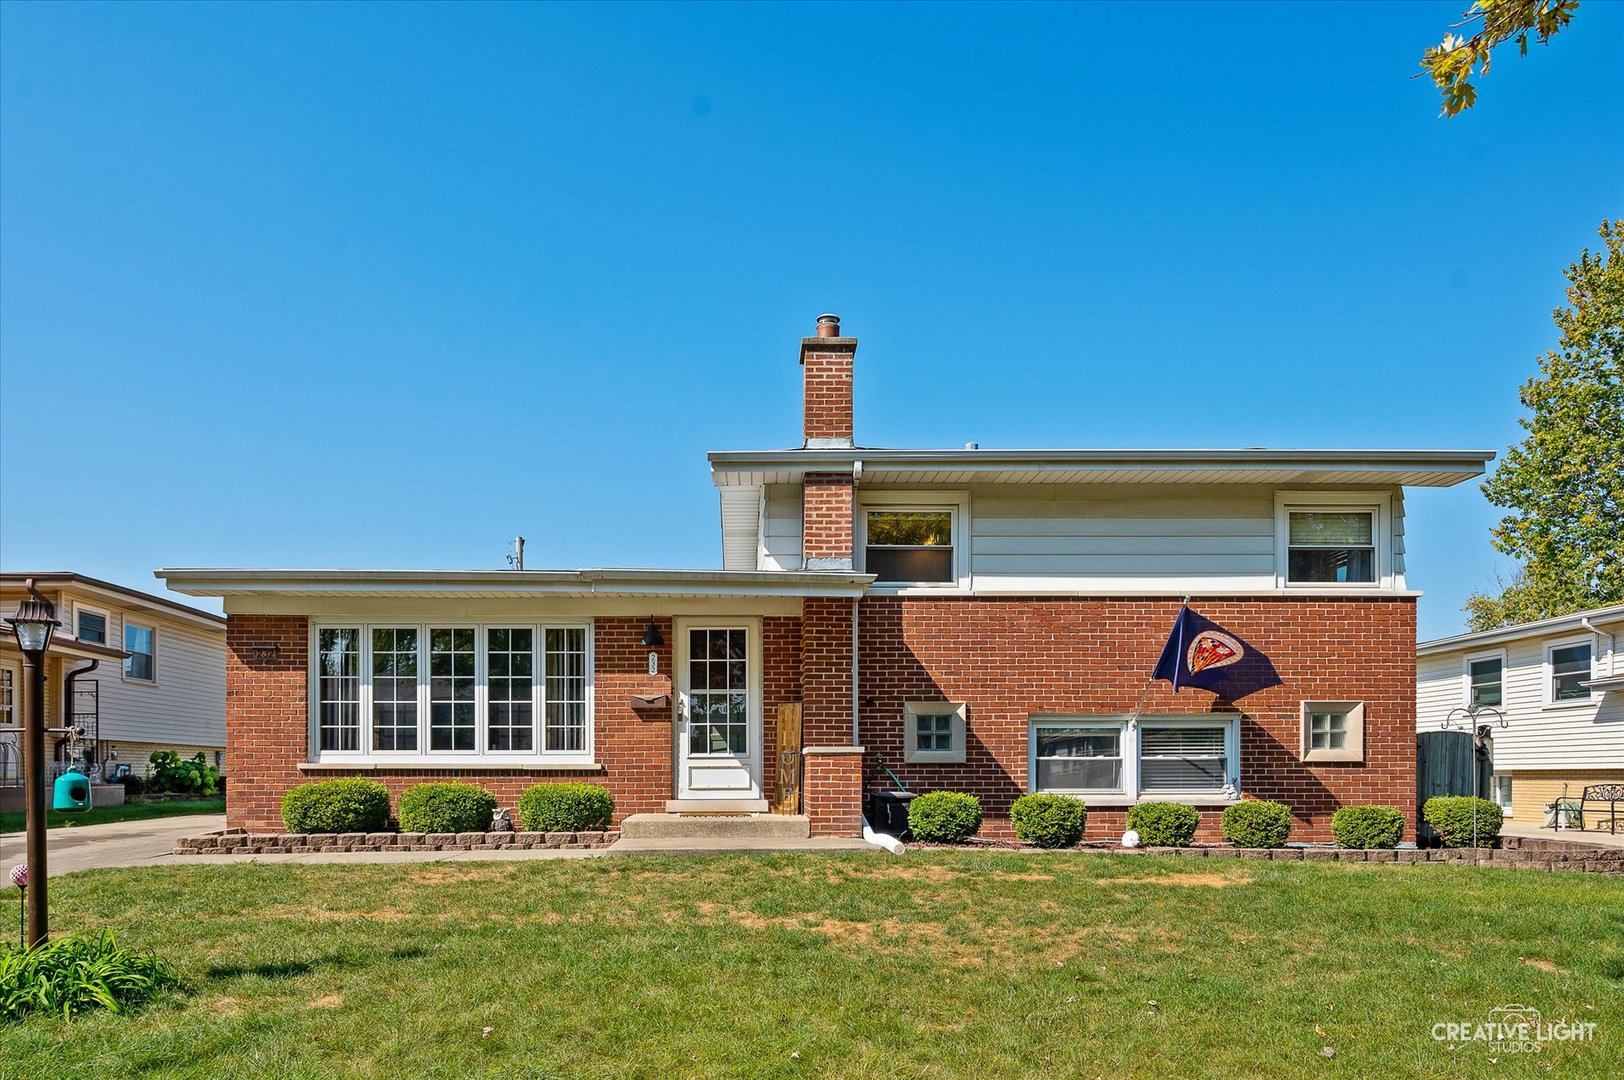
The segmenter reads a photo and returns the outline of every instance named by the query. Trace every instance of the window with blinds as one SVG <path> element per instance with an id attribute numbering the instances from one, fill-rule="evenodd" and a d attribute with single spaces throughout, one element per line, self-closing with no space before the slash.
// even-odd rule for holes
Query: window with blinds
<path id="1" fill-rule="evenodd" d="M 1159 726 L 1143 725 L 1140 730 L 1139 749 L 1139 787 L 1142 792 L 1177 791 L 1219 791 L 1227 785 L 1227 730 L 1225 726 Z"/>
<path id="2" fill-rule="evenodd" d="M 1375 514 L 1372 510 L 1324 511 L 1290 511 L 1289 520 L 1288 581 L 1292 583 L 1374 583 L 1376 579 L 1374 531 Z"/>

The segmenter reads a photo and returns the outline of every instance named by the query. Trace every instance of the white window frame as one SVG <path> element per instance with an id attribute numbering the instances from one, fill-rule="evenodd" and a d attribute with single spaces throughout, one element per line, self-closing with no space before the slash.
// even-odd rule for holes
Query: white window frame
<path id="1" fill-rule="evenodd" d="M 1469 708 L 1472 704 L 1472 664 L 1487 660 L 1499 660 L 1501 667 L 1500 681 L 1501 689 L 1501 703 L 1496 706 L 1485 706 L 1502 710 L 1506 709 L 1507 693 L 1507 682 L 1509 659 L 1507 649 L 1494 649 L 1465 654 L 1462 659 L 1461 692 L 1461 707 Z"/>
<path id="2" fill-rule="evenodd" d="M 595 766 L 595 633 L 592 619 L 556 619 L 533 623 L 448 619 L 410 620 L 325 617 L 311 622 L 307 678 L 307 750 L 310 763 L 374 763 L 381 766 L 512 767 L 532 765 L 559 767 Z M 412 751 L 371 751 L 373 691 L 372 633 L 374 629 L 415 629 L 418 633 L 418 748 Z M 429 632 L 434 628 L 475 630 L 475 749 L 471 751 L 430 751 L 430 717 Z M 488 635 L 489 629 L 530 629 L 533 633 L 532 716 L 535 734 L 532 751 L 489 750 Z M 550 629 L 583 630 L 585 675 L 585 745 L 582 751 L 545 751 L 545 632 Z M 320 657 L 318 647 L 321 630 L 356 629 L 360 636 L 359 676 L 361 725 L 356 752 L 320 749 Z"/>
<path id="3" fill-rule="evenodd" d="M 80 615 L 86 613 L 99 616 L 104 620 L 104 639 L 101 644 L 108 645 L 112 644 L 110 640 L 114 627 L 114 621 L 109 610 L 96 607 L 92 605 L 75 602 L 73 606 L 73 639 L 81 641 L 86 640 L 79 637 L 79 621 Z M 122 624 L 118 631 L 122 635 Z"/>
<path id="4" fill-rule="evenodd" d="M 1513 817 L 1514 777 L 1508 774 L 1496 774 L 1492 777 L 1491 786 L 1493 800 L 1501 809 L 1505 817 Z M 1502 799 L 1502 782 L 1506 788 Z"/>
<path id="5" fill-rule="evenodd" d="M 1585 696 L 1565 699 L 1556 699 L 1554 683 L 1555 677 L 1553 655 L 1556 650 L 1583 645 L 1590 649 L 1590 679 L 1596 678 L 1597 656 L 1599 651 L 1596 646 L 1595 635 L 1586 634 L 1548 641 L 1544 646 L 1542 666 L 1543 689 L 1542 694 L 1543 707 L 1559 709 L 1590 706 L 1601 696 L 1591 687 Z"/>
<path id="6" fill-rule="evenodd" d="M 120 663 L 120 673 L 122 681 L 139 686 L 157 686 L 159 682 L 159 629 L 156 624 L 126 618 L 122 619 L 119 631 L 121 648 L 128 652 L 126 645 L 128 630 L 131 626 L 149 631 L 151 644 L 150 659 L 150 678 L 142 678 L 130 675 L 128 668 L 128 658 Z"/>
<path id="7" fill-rule="evenodd" d="M 1300 705 L 1301 737 L 1301 759 L 1307 763 L 1355 763 L 1364 761 L 1365 702 L 1344 700 L 1340 701 L 1303 701 Z M 1346 717 L 1346 742 L 1342 748 L 1316 748 L 1312 747 L 1311 716 L 1316 713 L 1340 713 Z"/>
<path id="8" fill-rule="evenodd" d="M 966 761 L 967 720 L 965 703 L 944 701 L 909 701 L 904 704 L 904 761 L 908 763 L 933 763 L 960 764 Z M 950 718 L 949 730 L 950 746 L 947 750 L 934 749 L 926 750 L 918 747 L 918 718 L 946 716 Z"/>
<path id="9" fill-rule="evenodd" d="M 954 580 L 947 582 L 874 582 L 869 588 L 869 594 L 902 595 L 913 593 L 941 594 L 945 592 L 969 592 L 971 588 L 970 551 L 970 498 L 968 492 L 907 491 L 874 491 L 864 494 L 860 488 L 856 506 L 854 565 L 858 573 L 866 573 L 867 533 L 867 517 L 869 513 L 891 511 L 907 513 L 946 512 L 950 514 Z"/>
<path id="10" fill-rule="evenodd" d="M 1275 500 L 1276 534 L 1276 586 L 1283 589 L 1350 593 L 1394 590 L 1396 586 L 1393 555 L 1392 495 L 1385 492 L 1330 492 L 1278 491 Z M 1373 569 L 1374 580 L 1370 582 L 1295 582 L 1290 579 L 1290 513 L 1369 511 L 1372 515 Z"/>
<path id="11" fill-rule="evenodd" d="M 1150 714 L 1137 717 L 1122 715 L 1045 714 L 1030 716 L 1028 722 L 1028 759 L 1027 792 L 1061 794 L 1079 798 L 1092 805 L 1132 805 L 1139 802 L 1172 802 L 1203 806 L 1226 805 L 1239 800 L 1241 790 L 1240 713 L 1216 712 L 1204 714 Z M 1143 792 L 1140 778 L 1141 736 L 1144 728 L 1181 727 L 1220 727 L 1224 727 L 1225 739 L 1226 784 L 1222 789 Z M 1090 727 L 1104 729 L 1115 727 L 1121 731 L 1122 787 L 1119 791 L 1076 789 L 1052 789 L 1043 791 L 1037 787 L 1037 753 L 1036 730 L 1041 727 Z"/>

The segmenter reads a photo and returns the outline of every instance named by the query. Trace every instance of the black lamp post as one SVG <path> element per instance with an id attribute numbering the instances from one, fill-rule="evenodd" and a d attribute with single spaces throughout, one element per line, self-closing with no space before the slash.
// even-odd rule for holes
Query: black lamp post
<path id="1" fill-rule="evenodd" d="M 47 895 L 46 792 L 44 757 L 44 734 L 45 656 L 58 623 L 53 605 L 36 590 L 33 579 L 27 579 L 28 596 L 8 621 L 25 661 L 25 678 L 29 697 L 26 721 L 24 753 L 26 800 L 27 857 L 30 887 L 27 893 L 28 945 L 33 947 L 48 937 Z"/>

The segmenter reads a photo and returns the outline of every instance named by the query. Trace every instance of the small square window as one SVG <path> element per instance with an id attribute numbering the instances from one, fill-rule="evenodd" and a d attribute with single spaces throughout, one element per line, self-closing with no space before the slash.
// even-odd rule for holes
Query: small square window
<path id="1" fill-rule="evenodd" d="M 944 702 L 909 702 L 905 704 L 904 760 L 913 763 L 963 763 L 965 759 L 965 707 L 962 703 Z"/>
<path id="2" fill-rule="evenodd" d="M 1301 709 L 1303 730 L 1302 757 L 1305 762 L 1357 762 L 1363 760 L 1363 738 L 1364 706 L 1362 702 L 1302 702 Z"/>

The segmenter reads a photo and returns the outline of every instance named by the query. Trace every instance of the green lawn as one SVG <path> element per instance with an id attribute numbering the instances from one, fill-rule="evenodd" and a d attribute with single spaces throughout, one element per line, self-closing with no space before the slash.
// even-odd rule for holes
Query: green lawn
<path id="1" fill-rule="evenodd" d="M 1624 1076 L 1624 882 L 1588 875 L 1449 867 L 1177 860 L 1149 857 L 933 852 L 907 855 L 795 855 L 346 866 L 177 866 L 79 873 L 52 883 L 56 928 L 116 927 L 127 943 L 172 957 L 191 990 L 126 1017 L 91 1013 L 71 1023 L 39 1016 L 0 1031 L 0 1075 L 39 1077 L 106 1075 L 325 1077 L 977 1077 L 1076 1076 L 1255 1077 L 1544 1076 Z M 1491 1008 L 1514 1003 L 1538 1007 L 1548 1020 L 1596 1021 L 1596 1042 L 1555 1044 L 1541 1054 L 1494 1055 L 1478 1044 L 1451 1050 L 1428 1034 L 1435 1021 L 1484 1020 Z"/>
<path id="2" fill-rule="evenodd" d="M 196 814 L 223 813 L 225 808 L 224 797 L 190 800 L 178 800 L 154 803 L 130 803 L 114 806 L 94 807 L 87 811 L 71 813 L 46 812 L 48 828 L 60 828 Z M 25 815 L 21 812 L 0 813 L 0 833 L 24 831 L 25 827 Z"/>

